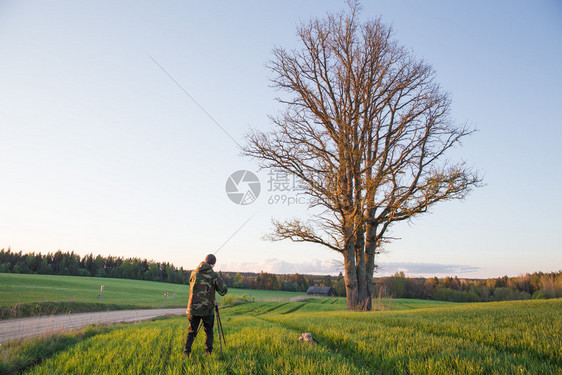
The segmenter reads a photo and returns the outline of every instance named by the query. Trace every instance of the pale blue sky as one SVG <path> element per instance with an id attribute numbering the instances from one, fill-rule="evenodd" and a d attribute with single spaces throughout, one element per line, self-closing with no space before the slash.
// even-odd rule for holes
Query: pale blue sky
<path id="1" fill-rule="evenodd" d="M 279 110 L 265 67 L 274 46 L 299 47 L 295 32 L 298 22 L 346 7 L 343 1 L 140 2 L 0 1 L 0 246 L 25 251 L 63 251 L 149 258 L 191 268 L 209 252 L 217 250 L 251 215 L 255 215 L 219 252 L 219 270 L 338 273 L 339 254 L 314 245 L 263 242 L 260 237 L 270 229 L 270 217 L 307 216 L 305 208 L 268 204 L 267 171 L 259 172 L 263 192 L 254 204 L 237 206 L 225 194 L 227 176 L 239 169 L 257 170 L 255 163 L 240 156 L 235 144 L 149 58 L 153 56 L 240 144 L 249 127 L 266 129 L 272 126 L 267 116 Z M 387 246 L 388 252 L 380 256 L 382 276 L 402 269 L 411 275 L 451 275 L 485 277 L 562 269 L 561 130 L 562 3 L 555 1 L 523 1 L 373 1 L 364 4 L 363 19 L 382 16 L 384 22 L 393 24 L 397 40 L 434 66 L 439 84 L 453 96 L 453 117 L 480 130 L 449 156 L 464 159 L 484 174 L 486 184 L 463 201 L 436 206 L 431 214 L 394 228 L 393 235 L 402 239 Z"/>

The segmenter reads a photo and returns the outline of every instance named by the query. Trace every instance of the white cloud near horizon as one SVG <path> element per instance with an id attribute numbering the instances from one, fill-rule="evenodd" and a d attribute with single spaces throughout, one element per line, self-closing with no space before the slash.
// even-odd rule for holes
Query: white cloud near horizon
<path id="1" fill-rule="evenodd" d="M 388 263 L 380 263 L 376 276 L 388 276 L 398 272 L 402 271 L 409 276 L 422 276 L 426 277 L 437 276 L 449 276 L 462 275 L 479 271 L 481 268 L 476 266 L 429 263 L 403 262 L 390 262 Z"/>
<path id="2" fill-rule="evenodd" d="M 310 259 L 304 262 L 290 262 L 275 258 L 271 258 L 253 262 L 228 262 L 220 265 L 220 269 L 224 271 L 235 272 L 258 272 L 262 271 L 270 273 L 281 274 L 294 274 L 292 273 L 319 275 L 336 275 L 340 272 L 344 272 L 343 262 L 335 260 L 330 260 Z M 439 276 L 447 276 L 464 275 L 479 271 L 481 268 L 476 266 L 432 263 L 402 262 L 379 263 L 379 268 L 374 276 L 388 276 L 398 272 L 402 271 L 408 276 L 422 276 L 426 277 Z"/>
<path id="3" fill-rule="evenodd" d="M 311 259 L 301 263 L 289 262 L 275 258 L 270 258 L 255 262 L 230 262 L 221 264 L 220 268 L 225 271 L 240 272 L 258 272 L 262 271 L 270 273 L 281 274 L 292 274 L 296 273 L 303 274 L 316 274 L 321 275 L 334 274 L 338 274 L 340 271 L 343 272 L 343 266 L 334 260 L 327 260 Z"/>

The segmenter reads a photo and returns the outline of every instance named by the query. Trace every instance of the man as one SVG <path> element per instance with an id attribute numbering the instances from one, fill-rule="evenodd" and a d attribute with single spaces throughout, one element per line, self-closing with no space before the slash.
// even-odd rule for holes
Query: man
<path id="1" fill-rule="evenodd" d="M 215 291 L 224 296 L 228 290 L 224 281 L 220 275 L 213 271 L 213 267 L 216 262 L 216 258 L 212 253 L 206 256 L 205 261 L 200 263 L 196 270 L 191 273 L 190 282 L 190 294 L 186 313 L 188 314 L 189 326 L 184 348 L 183 354 L 189 356 L 191 352 L 192 345 L 197 335 L 201 320 L 206 335 L 205 348 L 205 354 L 211 354 L 213 347 L 213 333 L 214 317 Z"/>

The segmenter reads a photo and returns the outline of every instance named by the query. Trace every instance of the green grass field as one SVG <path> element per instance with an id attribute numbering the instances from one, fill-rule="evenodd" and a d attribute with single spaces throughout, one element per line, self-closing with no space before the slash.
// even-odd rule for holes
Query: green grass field
<path id="1" fill-rule="evenodd" d="M 187 305 L 189 291 L 188 286 L 184 285 L 156 282 L 121 279 L 63 276 L 22 274 L 8 274 L 0 273 L 0 319 L 33 316 L 38 316 L 72 312 L 74 313 L 91 311 L 145 308 L 182 307 Z M 241 295 L 245 294 L 253 296 L 256 301 L 285 302 L 298 297 L 305 297 L 306 293 L 242 289 L 230 289 L 229 294 Z M 447 305 L 449 302 L 444 302 L 398 299 L 392 301 L 383 299 L 380 303 L 379 310 L 384 309 L 400 310 Z M 336 299 L 339 308 L 345 310 L 345 298 Z M 98 298 L 102 284 L 104 288 L 101 307 Z M 164 297 L 167 291 L 169 297 Z M 219 302 L 221 297 L 217 295 Z"/>
<path id="2" fill-rule="evenodd" d="M 561 323 L 562 299 L 552 300 L 446 305 L 416 302 L 407 310 L 376 312 L 342 312 L 339 300 L 315 299 L 304 302 L 255 302 L 222 309 L 222 315 L 227 345 L 222 355 L 216 343 L 214 356 L 203 356 L 203 332 L 196 340 L 191 358 L 182 358 L 181 352 L 187 327 L 185 317 L 112 327 L 97 327 L 54 339 L 39 339 L 9 343 L 2 347 L 4 360 L 1 370 L 8 373 L 16 368 L 28 370 L 33 374 L 310 374 L 562 374 Z M 297 341 L 302 332 L 311 332 L 318 344 L 306 344 Z"/>
<path id="3" fill-rule="evenodd" d="M 8 318 L 38 315 L 47 315 L 71 311 L 75 312 L 98 311 L 100 287 L 104 285 L 102 304 L 103 310 L 110 310 L 140 308 L 182 307 L 187 305 L 189 289 L 187 285 L 172 284 L 157 282 L 120 279 L 64 276 L 21 274 L 8 274 L 0 273 L 0 318 Z M 270 300 L 285 300 L 306 294 L 300 293 L 274 291 L 232 289 L 231 293 L 252 295 L 257 301 Z M 164 297 L 167 291 L 169 297 Z"/>
<path id="4" fill-rule="evenodd" d="M 411 374 L 562 374 L 562 299 L 469 304 L 401 299 L 376 301 L 379 307 L 391 311 L 351 312 L 345 310 L 345 298 L 321 298 L 295 302 L 290 300 L 303 294 L 297 293 L 244 290 L 231 290 L 230 294 L 252 294 L 257 301 L 221 309 L 227 344 L 223 355 L 217 348 L 212 358 L 203 356 L 203 336 L 196 340 L 191 359 L 181 358 L 181 352 L 187 328 L 187 318 L 180 317 L 133 324 L 112 326 L 91 326 L 79 331 L 52 336 L 5 343 L 0 346 L 0 374 L 22 373 L 45 374 L 65 373 L 90 374 Z M 143 281 L 54 276 L 0 274 L 0 307 L 7 309 L 16 305 L 31 305 L 39 303 L 96 305 L 100 285 L 104 285 L 104 304 L 118 308 L 130 306 L 157 307 L 186 306 L 188 294 L 187 286 Z M 297 342 L 302 332 L 311 332 L 318 345 Z M 165 300 L 165 291 L 171 296 L 176 293 L 175 301 Z"/>

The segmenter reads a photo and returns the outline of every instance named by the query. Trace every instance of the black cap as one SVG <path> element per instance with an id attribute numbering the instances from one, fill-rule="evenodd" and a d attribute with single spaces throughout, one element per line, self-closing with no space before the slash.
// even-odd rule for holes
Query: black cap
<path id="1" fill-rule="evenodd" d="M 205 262 L 211 265 L 214 265 L 216 262 L 216 257 L 212 254 L 206 255 Z"/>

